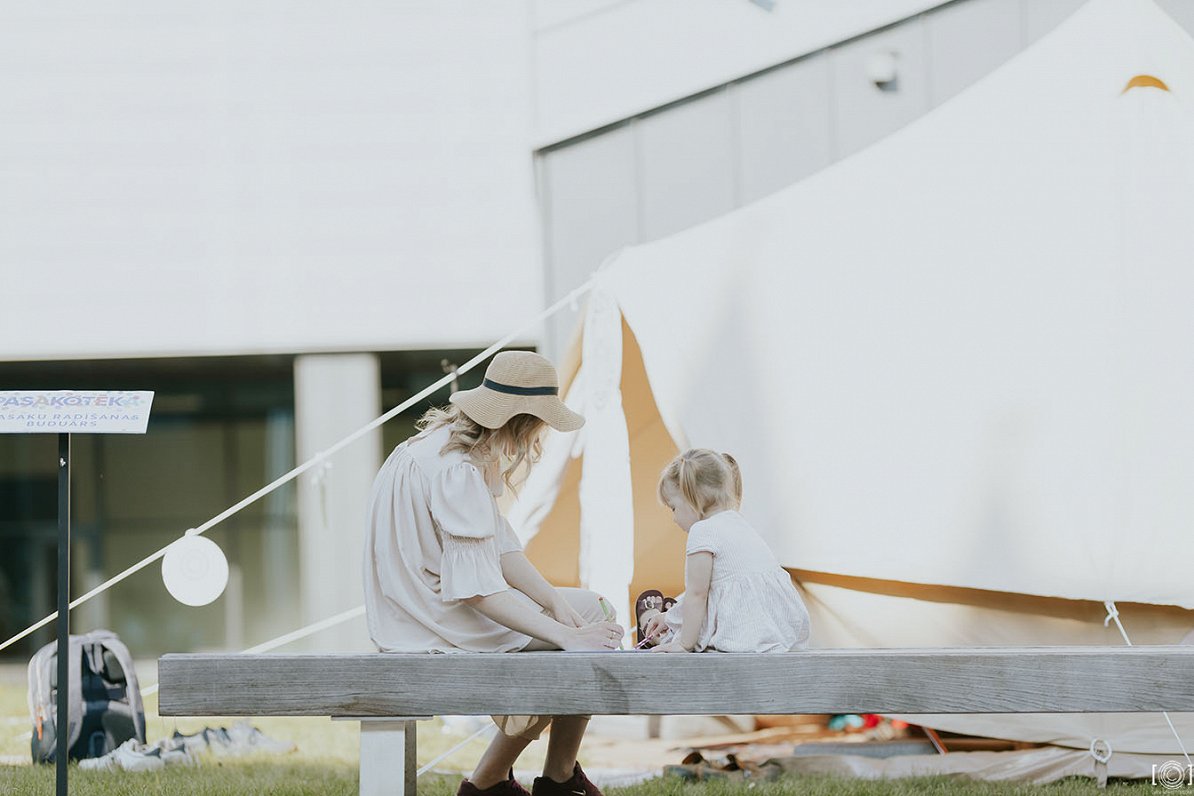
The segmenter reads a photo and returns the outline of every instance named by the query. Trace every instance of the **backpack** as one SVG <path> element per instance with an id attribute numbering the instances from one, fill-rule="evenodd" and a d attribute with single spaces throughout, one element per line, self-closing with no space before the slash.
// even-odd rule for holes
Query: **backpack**
<path id="1" fill-rule="evenodd" d="M 130 739 L 145 743 L 145 723 L 143 703 L 131 656 L 127 648 L 113 632 L 97 630 L 81 635 L 69 636 L 69 731 L 66 735 L 69 759 L 101 757 Z M 30 661 L 28 671 L 28 702 L 32 723 L 31 755 L 35 764 L 55 761 L 58 746 L 57 717 L 57 646 L 55 642 L 43 646 Z"/>

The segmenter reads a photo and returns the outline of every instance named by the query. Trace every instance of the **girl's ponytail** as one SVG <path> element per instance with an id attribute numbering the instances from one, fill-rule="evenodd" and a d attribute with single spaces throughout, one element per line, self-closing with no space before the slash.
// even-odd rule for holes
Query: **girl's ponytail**
<path id="1" fill-rule="evenodd" d="M 700 499 L 699 473 L 695 463 L 689 459 L 688 452 L 680 456 L 678 471 L 678 484 L 682 497 L 702 516 L 708 507 L 705 500 Z"/>
<path id="2" fill-rule="evenodd" d="M 743 494 L 743 487 L 740 466 L 734 457 L 728 453 L 722 453 L 721 455 L 728 465 L 732 476 L 732 484 L 733 494 L 737 504 L 741 505 Z"/>
<path id="3" fill-rule="evenodd" d="M 675 457 L 662 471 L 657 491 L 661 503 L 668 504 L 668 499 L 665 493 L 665 484 L 669 486 L 702 518 L 715 508 L 727 509 L 740 507 L 743 492 L 741 472 L 738 463 L 730 454 L 704 449 L 690 449 Z"/>

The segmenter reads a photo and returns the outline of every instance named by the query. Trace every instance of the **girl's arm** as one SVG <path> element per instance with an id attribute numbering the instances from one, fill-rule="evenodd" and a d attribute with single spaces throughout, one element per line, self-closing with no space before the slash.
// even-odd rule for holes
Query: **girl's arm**
<path id="1" fill-rule="evenodd" d="M 521 551 L 512 551 L 501 556 L 500 561 L 503 578 L 512 587 L 522 592 L 544 608 L 559 622 L 569 627 L 579 627 L 585 624 L 582 617 L 577 614 L 560 594 L 539 572 Z"/>
<path id="2" fill-rule="evenodd" d="M 685 593 L 683 603 L 681 633 L 677 643 L 685 650 L 690 652 L 695 648 L 707 616 L 707 607 L 713 562 L 713 554 L 706 551 L 689 554 L 686 558 L 685 583 Z"/>

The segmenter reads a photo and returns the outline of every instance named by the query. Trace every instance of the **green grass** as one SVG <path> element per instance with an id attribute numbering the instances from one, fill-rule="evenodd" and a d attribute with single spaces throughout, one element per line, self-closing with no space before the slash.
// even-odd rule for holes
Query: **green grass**
<path id="1" fill-rule="evenodd" d="M 258 718 L 252 722 L 270 736 L 296 743 L 300 751 L 284 757 L 221 759 L 207 756 L 200 766 L 137 774 L 81 771 L 71 766 L 71 796 L 254 796 L 261 794 L 289 796 L 357 794 L 359 729 L 355 722 L 332 722 L 325 718 Z M 632 787 L 607 789 L 607 796 L 744 796 L 778 796 L 796 793 L 809 796 L 900 796 L 918 794 L 949 796 L 1009 796 L 1017 793 L 1038 796 L 1073 796 L 1100 793 L 1091 779 L 1072 779 L 1044 786 L 988 783 L 943 777 L 877 781 L 852 780 L 820 775 L 795 777 L 772 783 L 757 783 L 750 787 L 717 782 L 688 784 L 677 779 L 657 779 Z M 28 758 L 29 746 L 24 684 L 9 679 L 0 683 L 0 755 Z M 53 793 L 54 769 L 50 766 L 0 766 L 0 796 Z M 146 700 L 148 735 L 151 741 L 170 735 L 176 728 L 185 733 L 233 721 L 209 718 L 177 720 L 157 716 L 155 696 Z M 445 733 L 441 722 L 433 721 L 418 723 L 419 758 L 424 763 L 459 742 L 464 736 Z M 487 743 L 478 738 L 438 765 L 436 769 L 466 771 L 472 768 Z M 422 796 L 454 796 L 460 776 L 427 775 L 418 781 Z M 546 744 L 541 741 L 532 745 L 519 761 L 519 769 L 532 770 L 541 767 Z M 1161 792 L 1149 783 L 1111 783 L 1108 791 L 1125 794 Z"/>
<path id="2" fill-rule="evenodd" d="M 188 769 L 172 769 L 150 774 L 113 774 L 72 771 L 70 792 L 75 796 L 214 796 L 272 794 L 279 796 L 350 795 L 357 793 L 356 769 L 344 763 L 331 764 L 265 761 L 240 761 Z M 984 783 L 938 777 L 882 781 L 862 781 L 807 775 L 749 787 L 750 796 L 911 796 L 915 794 L 946 796 L 1009 796 L 1016 793 L 1037 796 L 1074 796 L 1100 793 L 1092 781 L 1074 779 L 1043 786 Z M 686 783 L 666 777 L 631 787 L 607 789 L 607 796 L 742 796 L 749 788 L 721 783 Z M 52 794 L 55 773 L 50 767 L 0 769 L 0 794 Z M 428 775 L 419 780 L 420 796 L 454 796 L 459 778 Z M 1146 783 L 1127 784 L 1112 782 L 1107 791 L 1114 794 L 1158 793 L 1158 788 Z"/>

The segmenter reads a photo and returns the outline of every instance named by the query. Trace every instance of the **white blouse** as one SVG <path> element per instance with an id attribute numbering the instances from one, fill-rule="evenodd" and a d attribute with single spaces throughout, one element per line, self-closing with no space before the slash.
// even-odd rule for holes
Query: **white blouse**
<path id="1" fill-rule="evenodd" d="M 746 652 L 783 652 L 807 648 L 810 635 L 809 614 L 793 582 L 763 539 L 738 511 L 724 511 L 693 524 L 688 535 L 686 555 L 702 552 L 712 553 L 713 561 L 706 616 L 695 647 L 695 651 Z M 677 638 L 681 628 L 683 595 L 664 615 L 672 635 L 665 636 L 663 642 Z"/>
<path id="2" fill-rule="evenodd" d="M 418 434 L 399 445 L 385 461 L 372 486 L 364 561 L 364 583 L 368 629 L 373 642 L 383 652 L 503 652 L 522 649 L 531 639 L 484 616 L 461 600 L 510 589 L 501 574 L 500 555 L 523 549 L 512 528 L 500 512 L 495 499 L 502 491 L 500 480 L 492 485 L 463 452 L 440 453 L 451 431 L 445 426 Z"/>

